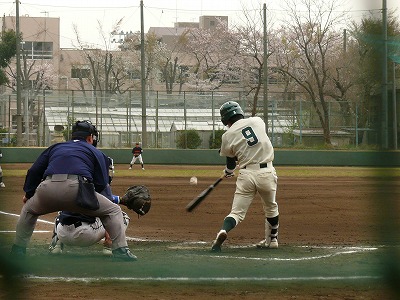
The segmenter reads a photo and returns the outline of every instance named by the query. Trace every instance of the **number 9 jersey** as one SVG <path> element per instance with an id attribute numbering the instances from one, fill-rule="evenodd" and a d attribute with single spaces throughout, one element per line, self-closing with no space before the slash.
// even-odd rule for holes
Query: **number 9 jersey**
<path id="1" fill-rule="evenodd" d="M 236 157 L 237 161 L 241 168 L 243 168 L 247 165 L 253 164 L 266 163 L 274 160 L 274 152 L 272 144 L 266 132 L 264 121 L 259 117 L 249 117 L 251 118 L 241 119 L 232 124 L 223 135 L 220 153 L 220 156 Z"/>

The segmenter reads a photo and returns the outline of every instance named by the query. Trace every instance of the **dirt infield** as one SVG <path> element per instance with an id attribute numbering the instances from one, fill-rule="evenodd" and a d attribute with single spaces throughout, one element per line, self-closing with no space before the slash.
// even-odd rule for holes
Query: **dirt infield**
<path id="1" fill-rule="evenodd" d="M 377 226 L 382 219 L 382 207 L 384 199 L 377 205 L 377 200 L 373 197 L 376 193 L 376 181 L 370 178 L 356 177 L 290 177 L 280 176 L 278 166 L 278 191 L 277 196 L 280 213 L 279 244 L 280 249 L 297 246 L 340 246 L 383 245 L 385 236 L 378 234 Z M 220 299 L 356 299 L 390 299 L 394 297 L 384 284 L 376 283 L 362 285 L 354 284 L 338 284 L 310 285 L 297 282 L 268 284 L 256 283 L 249 289 L 246 283 L 240 282 L 224 284 L 188 283 L 173 284 L 162 282 L 144 283 L 120 282 L 105 284 L 95 283 L 59 282 L 51 284 L 33 280 L 23 284 L 29 299 L 126 299 L 205 299 L 210 297 Z M 207 200 L 191 213 L 185 212 L 184 208 L 188 202 L 216 179 L 215 177 L 198 177 L 198 184 L 194 186 L 189 185 L 190 171 L 187 177 L 156 177 L 157 170 L 172 168 L 168 166 L 146 166 L 146 171 L 135 169 L 127 175 L 125 166 L 116 165 L 117 175 L 112 185 L 114 194 L 123 194 L 127 187 L 133 184 L 144 184 L 149 188 L 154 203 L 148 216 L 139 218 L 133 213 L 124 209 L 131 216 L 131 223 L 127 231 L 127 236 L 141 238 L 147 240 L 163 240 L 183 242 L 204 242 L 204 249 L 207 250 L 219 229 L 225 216 L 229 212 L 235 185 L 235 179 L 224 179 Z M 252 245 L 263 238 L 264 220 L 261 210 L 261 204 L 257 196 L 243 222 L 230 232 L 224 247 Z M 21 207 L 23 176 L 5 177 L 6 188 L 0 191 L 0 210 L 13 214 L 19 214 Z M 0 230 L 15 230 L 16 218 L 0 216 Z M 43 245 L 50 241 L 50 235 L 33 235 L 31 246 L 37 244 Z M 394 207 L 396 212 L 385 216 L 386 224 L 399 224 L 398 207 Z M 49 225 L 38 223 L 36 230 L 49 230 Z M 50 214 L 40 218 L 52 222 L 55 214 Z M 6 171 L 18 168 L 18 165 L 2 166 Z M 395 187 L 398 193 L 399 181 L 392 180 L 391 188 Z M 129 242 L 131 250 L 135 252 L 136 242 Z M 9 235 L 4 239 L 10 244 L 11 239 Z M 36 251 L 30 247 L 28 251 Z M 214 167 L 200 167 L 205 169 Z"/>

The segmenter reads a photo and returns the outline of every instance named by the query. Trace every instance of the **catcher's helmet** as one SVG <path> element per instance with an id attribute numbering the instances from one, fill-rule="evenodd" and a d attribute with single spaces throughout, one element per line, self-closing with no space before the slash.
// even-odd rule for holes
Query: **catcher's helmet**
<path id="1" fill-rule="evenodd" d="M 244 113 L 240 106 L 237 102 L 233 101 L 228 101 L 221 106 L 220 109 L 221 120 L 224 125 L 227 125 L 228 122 L 233 116 L 238 115 L 242 115 L 244 118 Z"/>
<path id="2" fill-rule="evenodd" d="M 83 120 L 85 121 L 78 121 L 73 125 L 72 130 L 72 138 L 79 138 L 77 137 L 85 138 L 90 135 L 94 136 L 93 137 L 93 146 L 95 146 L 96 147 L 99 140 L 98 135 L 99 137 L 99 133 L 95 126 L 89 121 L 87 120 Z"/>

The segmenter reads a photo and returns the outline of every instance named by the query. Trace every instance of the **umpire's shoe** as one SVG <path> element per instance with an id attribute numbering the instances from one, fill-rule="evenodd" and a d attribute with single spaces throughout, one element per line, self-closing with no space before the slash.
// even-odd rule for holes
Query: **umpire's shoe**
<path id="1" fill-rule="evenodd" d="M 216 239 L 213 241 L 211 249 L 212 252 L 221 252 L 221 246 L 226 239 L 227 237 L 227 232 L 224 230 L 220 230 L 220 231 L 217 235 Z"/>
<path id="2" fill-rule="evenodd" d="M 120 247 L 122 248 L 118 248 L 112 251 L 114 261 L 115 260 L 132 261 L 136 261 L 137 259 L 137 257 L 131 253 L 128 247 Z"/>
<path id="3" fill-rule="evenodd" d="M 13 244 L 12 247 L 10 254 L 12 256 L 16 258 L 24 258 L 26 254 L 26 248 L 24 247 Z"/>

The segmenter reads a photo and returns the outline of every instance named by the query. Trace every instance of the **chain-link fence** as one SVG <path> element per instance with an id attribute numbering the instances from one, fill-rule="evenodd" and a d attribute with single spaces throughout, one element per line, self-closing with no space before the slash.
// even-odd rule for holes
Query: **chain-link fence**
<path id="1" fill-rule="evenodd" d="M 35 96 L 24 94 L 21 101 L 22 129 L 23 146 L 47 146 L 69 138 L 70 125 L 76 120 L 91 120 L 101 132 L 99 147 L 129 147 L 136 142 L 141 142 L 145 133 L 148 148 L 177 148 L 177 137 L 189 130 L 195 130 L 199 135 L 202 142 L 198 148 L 209 148 L 219 131 L 225 129 L 219 118 L 219 107 L 226 101 L 237 101 L 245 111 L 246 117 L 251 116 L 254 104 L 253 96 L 247 96 L 242 92 L 213 92 L 203 93 L 187 92 L 168 94 L 161 92 L 147 91 L 143 108 L 141 91 L 130 91 L 121 95 L 97 96 L 102 93 L 94 91 L 75 91 L 61 92 L 54 91 Z M 283 100 L 283 95 L 279 93 L 270 93 L 268 99 L 268 117 L 264 118 L 264 102 L 260 98 L 255 110 L 257 115 L 268 121 L 268 133 L 275 147 L 318 147 L 326 142 L 326 132 L 321 125 L 320 117 L 310 102 L 298 95 L 292 100 Z M 327 102 L 328 112 L 328 128 L 332 145 L 339 147 L 356 146 L 371 140 L 374 135 L 372 129 L 358 126 L 358 110 L 356 106 L 344 112 L 340 101 Z M 16 144 L 17 119 L 17 105 L 16 95 L 3 95 L 0 100 L 0 144 L 4 146 Z M 145 121 L 146 127 L 142 126 Z"/>

